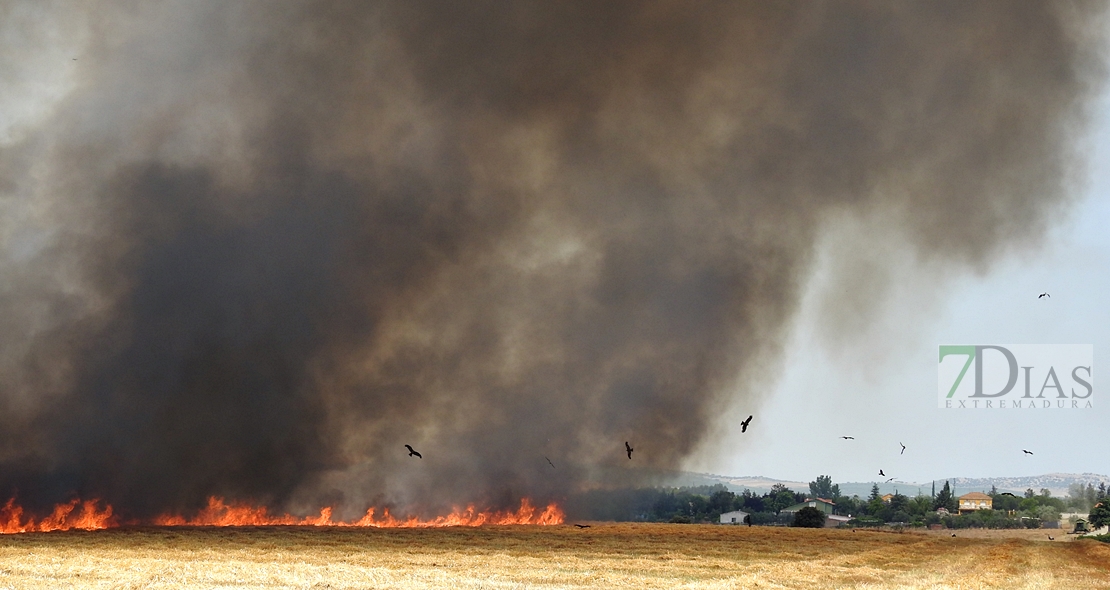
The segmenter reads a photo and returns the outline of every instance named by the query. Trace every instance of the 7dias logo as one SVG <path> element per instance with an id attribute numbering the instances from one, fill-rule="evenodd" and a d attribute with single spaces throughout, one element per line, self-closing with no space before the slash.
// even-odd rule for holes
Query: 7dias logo
<path id="1" fill-rule="evenodd" d="M 939 345 L 938 398 L 940 408 L 1040 409 L 1061 408 L 1092 408 L 1094 383 L 1092 369 L 1093 345 Z"/>

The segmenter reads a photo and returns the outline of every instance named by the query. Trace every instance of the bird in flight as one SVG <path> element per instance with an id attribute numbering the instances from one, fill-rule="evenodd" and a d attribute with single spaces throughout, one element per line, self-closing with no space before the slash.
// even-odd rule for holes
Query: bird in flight
<path id="1" fill-rule="evenodd" d="M 900 442 L 899 442 L 901 449 L 900 455 L 903 454 L 906 449 L 906 446 Z"/>
<path id="2" fill-rule="evenodd" d="M 555 467 L 548 457 L 544 456 L 545 460 L 550 464 L 553 469 L 555 469 Z"/>
<path id="3" fill-rule="evenodd" d="M 625 444 L 626 452 L 629 459 L 633 458 L 632 457 L 632 453 L 634 449 L 630 446 L 628 442 L 626 440 Z"/>
<path id="4" fill-rule="evenodd" d="M 896 478 L 892 477 L 891 477 L 886 480 L 887 484 L 888 483 L 894 480 Z"/>
<path id="5" fill-rule="evenodd" d="M 753 416 L 749 414 L 749 417 L 741 423 L 742 429 L 742 433 L 746 432 L 746 430 L 748 426 L 752 420 Z"/>
<path id="6" fill-rule="evenodd" d="M 854 440 L 854 437 L 850 436 L 843 436 L 840 438 L 847 440 Z"/>
<path id="7" fill-rule="evenodd" d="M 1038 299 L 1040 299 L 1046 297 L 1052 297 L 1046 292 L 1042 292 L 1039 296 L 1038 294 Z"/>
<path id="8" fill-rule="evenodd" d="M 1004 496 L 1017 497 L 1012 493 L 1008 492 L 1004 492 L 1000 494 Z"/>
<path id="9" fill-rule="evenodd" d="M 577 522 L 574 526 L 581 529 L 590 528 L 591 525 L 577 524 Z"/>
<path id="10" fill-rule="evenodd" d="M 1048 539 L 1051 541 L 1055 540 L 1053 539 L 1055 538 L 1050 535 L 1048 535 Z"/>
<path id="11" fill-rule="evenodd" d="M 422 455 L 418 452 L 413 449 L 410 445 L 406 444 L 407 445 L 403 445 L 408 449 L 409 453 L 409 456 L 415 456 L 418 458 L 422 458 Z"/>
<path id="12" fill-rule="evenodd" d="M 879 471 L 879 475 L 883 477 L 886 477 L 885 474 L 881 468 Z"/>
<path id="13" fill-rule="evenodd" d="M 1023 453 L 1031 455 L 1033 455 L 1033 453 L 1027 450 L 1023 449 Z"/>

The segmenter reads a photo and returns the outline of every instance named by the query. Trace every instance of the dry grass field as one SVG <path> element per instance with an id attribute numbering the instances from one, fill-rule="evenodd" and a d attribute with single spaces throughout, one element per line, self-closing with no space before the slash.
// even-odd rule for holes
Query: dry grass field
<path id="1" fill-rule="evenodd" d="M 149 528 L 0 535 L 0 588 L 453 588 L 844 588 L 1110 588 L 1110 543 L 1051 541 L 1040 531 L 1014 531 L 1018 536 L 952 533 L 939 534 L 695 525 L 594 523 L 591 528 L 523 526 L 433 529 L 350 529 L 303 527 L 237 528 Z"/>

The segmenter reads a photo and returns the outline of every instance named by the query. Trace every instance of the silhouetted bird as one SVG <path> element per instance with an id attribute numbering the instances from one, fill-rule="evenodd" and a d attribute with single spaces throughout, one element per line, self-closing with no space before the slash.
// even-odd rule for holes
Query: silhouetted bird
<path id="1" fill-rule="evenodd" d="M 881 468 L 879 471 L 879 475 L 883 477 L 886 477 L 885 474 Z"/>
<path id="2" fill-rule="evenodd" d="M 892 477 L 890 478 L 889 478 L 885 481 L 888 483 L 894 480 L 896 478 Z"/>
<path id="3" fill-rule="evenodd" d="M 956 537 L 956 534 L 954 533 L 950 536 L 952 537 Z"/>
<path id="4" fill-rule="evenodd" d="M 544 457 L 546 461 L 551 465 L 554 470 L 555 468 L 555 467 L 551 461 L 550 460 L 550 459 L 545 456 Z"/>
<path id="5" fill-rule="evenodd" d="M 415 456 L 422 459 L 422 455 L 418 452 L 413 449 L 410 445 L 406 444 L 407 445 L 403 445 L 408 449 L 409 453 L 409 456 Z"/>
<path id="6" fill-rule="evenodd" d="M 854 440 L 854 437 L 848 436 L 843 436 L 840 438 L 847 440 Z"/>
<path id="7" fill-rule="evenodd" d="M 1031 455 L 1033 455 L 1033 453 L 1027 450 L 1024 450 L 1023 448 L 1023 453 Z"/>
<path id="8" fill-rule="evenodd" d="M 745 421 L 741 422 L 742 429 L 742 433 L 746 432 L 746 430 L 752 420 L 753 416 L 749 414 L 749 416 Z"/>
<path id="9" fill-rule="evenodd" d="M 577 524 L 577 522 L 574 526 L 581 529 L 590 528 L 591 525 Z"/>
<path id="10" fill-rule="evenodd" d="M 626 440 L 625 445 L 625 446 L 628 458 L 631 459 L 633 450 L 634 450 L 629 444 Z"/>
<path id="11" fill-rule="evenodd" d="M 903 444 L 899 442 L 901 449 L 900 455 L 903 454 L 906 449 L 906 446 Z"/>
<path id="12" fill-rule="evenodd" d="M 1008 492 L 1004 492 L 1000 494 L 1004 496 L 1017 497 L 1012 493 Z"/>
<path id="13" fill-rule="evenodd" d="M 1042 292 L 1038 297 L 1038 299 L 1046 297 L 1052 297 L 1046 292 Z"/>

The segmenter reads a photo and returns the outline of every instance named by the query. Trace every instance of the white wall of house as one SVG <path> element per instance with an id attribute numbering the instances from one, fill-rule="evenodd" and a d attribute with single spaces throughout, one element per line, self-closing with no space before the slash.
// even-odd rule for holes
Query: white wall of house
<path id="1" fill-rule="evenodd" d="M 724 513 L 720 515 L 720 523 L 725 524 L 742 524 L 745 516 L 749 516 L 747 512 L 741 511 L 734 511 L 730 512 Z"/>

